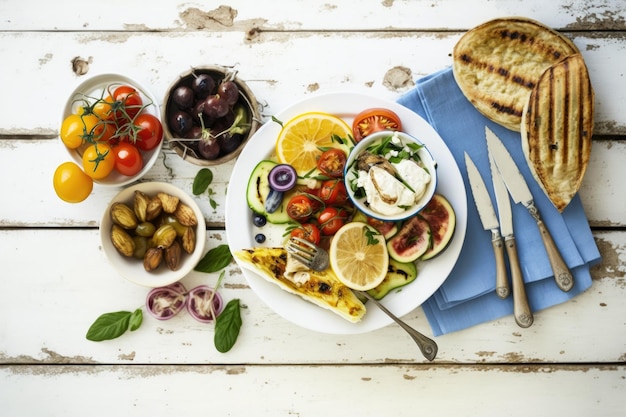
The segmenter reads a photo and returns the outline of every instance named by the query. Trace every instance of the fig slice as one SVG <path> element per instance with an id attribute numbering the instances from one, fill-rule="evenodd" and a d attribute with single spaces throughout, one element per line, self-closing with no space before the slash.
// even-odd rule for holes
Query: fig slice
<path id="1" fill-rule="evenodd" d="M 389 255 L 394 259 L 400 262 L 412 262 L 418 259 L 429 249 L 431 242 L 431 235 L 430 226 L 424 218 L 418 214 L 404 221 L 399 232 L 394 236 L 388 240 L 387 244 Z"/>
<path id="2" fill-rule="evenodd" d="M 456 223 L 456 215 L 449 201 L 443 196 L 439 194 L 435 194 L 430 202 L 419 214 L 429 223 L 431 231 L 431 236 L 432 242 L 431 246 L 421 258 L 423 260 L 431 259 L 441 253 L 448 245 L 454 234 Z"/>

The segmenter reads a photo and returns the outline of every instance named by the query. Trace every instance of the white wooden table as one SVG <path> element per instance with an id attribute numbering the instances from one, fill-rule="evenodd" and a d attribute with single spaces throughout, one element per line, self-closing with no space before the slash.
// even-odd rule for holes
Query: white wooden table
<path id="1" fill-rule="evenodd" d="M 0 409 L 3 416 L 145 415 L 252 415 L 256 416 L 423 415 L 503 416 L 507 415 L 622 416 L 626 405 L 626 202 L 624 183 L 626 172 L 626 3 L 622 1 L 478 1 L 310 1 L 298 0 L 207 2 L 100 2 L 0 0 L 0 193 L 0 318 Z M 509 317 L 438 337 L 439 354 L 432 364 L 422 358 L 412 341 L 395 325 L 362 335 L 343 336 L 312 333 L 279 317 L 257 297 L 234 262 L 227 269 L 224 297 L 242 299 L 243 326 L 236 346 L 225 355 L 214 350 L 211 331 L 185 314 L 161 323 L 146 316 L 140 330 L 112 341 L 96 343 L 85 340 L 86 329 L 103 312 L 138 308 L 144 301 L 146 290 L 125 280 L 108 264 L 99 244 L 98 222 L 108 201 L 120 190 L 96 186 L 88 201 L 74 205 L 63 203 L 54 194 L 51 177 L 56 166 L 68 158 L 57 135 L 63 105 L 70 91 L 86 77 L 106 72 L 121 73 L 143 82 L 160 98 L 179 73 L 198 65 L 235 65 L 264 107 L 263 118 L 315 93 L 349 90 L 394 100 L 414 86 L 414 80 L 450 65 L 451 48 L 465 31 L 489 19 L 512 15 L 532 17 L 562 32 L 576 43 L 588 64 L 596 94 L 596 122 L 592 159 L 580 194 L 604 260 L 592 270 L 594 281 L 590 290 L 566 303 L 541 312 L 530 329 L 519 329 Z M 233 162 L 213 169 L 217 208 L 211 210 L 206 196 L 199 198 L 209 228 L 207 250 L 224 242 L 224 200 Z M 188 191 L 198 169 L 165 148 L 162 157 L 144 179 L 169 182 Z M 218 275 L 193 272 L 182 280 L 189 287 L 202 283 L 215 284 Z M 431 334 L 420 307 L 405 317 L 410 324 Z M 88 74 L 78 77 L 71 68 L 76 56 L 88 61 Z"/>

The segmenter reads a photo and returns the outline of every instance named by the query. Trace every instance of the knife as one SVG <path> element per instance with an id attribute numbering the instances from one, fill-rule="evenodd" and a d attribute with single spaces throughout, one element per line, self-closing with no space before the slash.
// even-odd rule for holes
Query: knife
<path id="1" fill-rule="evenodd" d="M 538 210 L 534 204 L 534 199 L 525 180 L 519 170 L 513 159 L 500 140 L 490 129 L 486 127 L 486 136 L 489 153 L 493 155 L 494 161 L 511 196 L 516 203 L 522 203 L 527 209 L 536 222 L 553 271 L 557 286 L 564 291 L 568 291 L 572 289 L 573 285 L 573 277 L 562 257 L 551 235 L 543 221 Z"/>
<path id="2" fill-rule="evenodd" d="M 504 240 L 504 244 L 509 260 L 513 293 L 514 318 L 519 327 L 526 328 L 531 326 L 534 320 L 532 311 L 529 305 L 526 293 L 515 240 L 512 221 L 512 214 L 509 194 L 503 181 L 500 173 L 490 152 L 489 156 L 492 179 L 497 206 L 501 230 Z"/>
<path id="3" fill-rule="evenodd" d="M 496 292 L 499 297 L 503 299 L 509 296 L 509 289 L 504 258 L 504 251 L 503 242 L 499 227 L 499 223 L 489 195 L 484 182 L 477 168 L 467 153 L 465 153 L 465 159 L 469 182 L 480 219 L 483 226 L 484 230 L 490 230 L 492 235 L 492 245 L 495 257 L 496 267 Z"/>

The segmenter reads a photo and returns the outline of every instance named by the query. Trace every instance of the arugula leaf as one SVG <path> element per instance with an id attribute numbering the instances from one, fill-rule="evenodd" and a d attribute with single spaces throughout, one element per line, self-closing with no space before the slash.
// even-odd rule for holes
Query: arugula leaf
<path id="1" fill-rule="evenodd" d="M 242 323 L 240 312 L 240 304 L 239 299 L 233 299 L 228 302 L 221 314 L 216 319 L 214 338 L 214 344 L 217 350 L 222 353 L 228 352 L 235 344 L 239 334 Z"/>
<path id="2" fill-rule="evenodd" d="M 128 329 L 132 313 L 128 311 L 117 311 L 119 312 L 106 313 L 99 316 L 87 331 L 86 338 L 91 341 L 99 341 L 115 339 L 125 333 Z"/>
<path id="3" fill-rule="evenodd" d="M 213 179 L 213 174 L 211 170 L 207 168 L 202 168 L 196 175 L 193 182 L 192 191 L 194 195 L 199 195 L 203 193 L 208 188 L 211 183 Z"/>
<path id="4" fill-rule="evenodd" d="M 378 231 L 374 230 L 367 226 L 363 226 L 364 233 L 367 239 L 367 244 L 369 245 L 373 245 L 378 243 L 380 241 L 374 236 L 379 236 L 381 235 Z"/>
<path id="5" fill-rule="evenodd" d="M 232 255 L 227 244 L 222 244 L 208 251 L 195 267 L 195 271 L 208 273 L 215 272 L 227 266 L 232 260 Z"/>

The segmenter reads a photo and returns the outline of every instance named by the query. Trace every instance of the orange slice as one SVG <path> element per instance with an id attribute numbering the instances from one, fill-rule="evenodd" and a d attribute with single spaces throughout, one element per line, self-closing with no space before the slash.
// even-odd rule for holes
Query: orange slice
<path id="1" fill-rule="evenodd" d="M 292 165 L 300 175 L 316 168 L 317 158 L 323 153 L 319 148 L 342 147 L 339 143 L 333 141 L 331 136 L 336 135 L 342 138 L 346 138 L 353 133 L 350 126 L 343 120 L 333 115 L 319 112 L 310 112 L 299 115 L 285 123 L 276 141 L 276 154 L 279 162 Z"/>
<path id="2" fill-rule="evenodd" d="M 354 290 L 366 291 L 379 285 L 384 279 L 388 270 L 389 258 L 385 238 L 373 227 L 361 222 L 350 222 L 340 228 L 333 237 L 329 250 L 330 264 L 332 269 L 343 284 Z"/>

